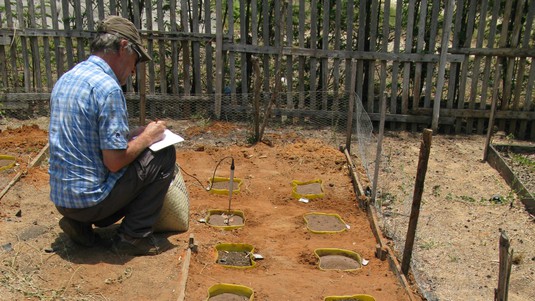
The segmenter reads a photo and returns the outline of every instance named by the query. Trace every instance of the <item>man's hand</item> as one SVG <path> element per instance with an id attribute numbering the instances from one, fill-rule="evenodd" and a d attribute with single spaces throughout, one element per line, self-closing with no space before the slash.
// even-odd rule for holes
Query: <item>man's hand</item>
<path id="1" fill-rule="evenodd" d="M 153 121 L 146 126 L 135 130 L 129 135 L 136 138 L 129 140 L 127 149 L 123 150 L 103 150 L 103 161 L 105 166 L 112 172 L 116 172 L 129 164 L 147 148 L 154 143 L 164 139 L 164 132 L 166 128 L 166 123 L 163 121 Z M 138 135 L 131 135 L 136 133 Z"/>

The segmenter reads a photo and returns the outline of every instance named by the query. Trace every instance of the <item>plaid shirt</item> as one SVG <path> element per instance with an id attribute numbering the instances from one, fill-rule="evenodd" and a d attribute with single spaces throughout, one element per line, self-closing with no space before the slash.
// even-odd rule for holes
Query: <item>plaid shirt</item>
<path id="1" fill-rule="evenodd" d="M 90 56 L 87 60 L 76 65 L 73 69 L 66 73 L 57 81 L 51 94 L 51 113 L 49 129 L 50 160 L 49 164 L 50 184 L 51 189 L 50 196 L 55 205 L 67 208 L 84 208 L 93 206 L 104 199 L 110 192 L 119 178 L 125 173 L 125 168 L 113 174 L 104 166 L 102 153 L 102 149 L 127 149 L 127 137 L 129 130 L 127 109 L 125 99 L 117 78 L 108 64 L 98 56 Z"/>

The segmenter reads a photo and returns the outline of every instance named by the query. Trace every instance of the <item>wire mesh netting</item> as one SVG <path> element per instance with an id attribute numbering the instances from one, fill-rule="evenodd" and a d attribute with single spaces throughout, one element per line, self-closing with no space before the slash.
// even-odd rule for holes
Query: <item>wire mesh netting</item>
<path id="1" fill-rule="evenodd" d="M 373 125 L 358 95 L 344 92 L 299 92 L 269 93 L 264 93 L 178 96 L 163 95 L 147 95 L 146 106 L 146 119 L 151 120 L 164 118 L 172 120 L 180 119 L 197 120 L 208 122 L 214 119 L 241 124 L 249 135 L 245 138 L 250 141 L 261 140 L 264 133 L 273 133 L 291 130 L 310 135 L 336 147 L 347 144 L 347 135 L 351 135 L 350 151 L 357 156 L 365 171 L 367 177 L 371 179 L 376 148 L 376 141 L 373 131 Z M 139 98 L 129 98 L 129 108 L 132 116 L 139 116 Z M 352 121 L 348 117 L 349 109 L 353 110 Z M 347 129 L 351 121 L 351 132 Z M 353 107 L 349 105 L 353 100 Z"/>
<path id="2" fill-rule="evenodd" d="M 357 94 L 345 92 L 334 91 L 330 92 L 302 92 L 231 94 L 176 95 L 166 94 L 149 94 L 142 97 L 138 94 L 125 93 L 130 120 L 132 128 L 150 120 L 163 119 L 171 121 L 184 121 L 207 122 L 218 120 L 240 124 L 247 133 L 249 142 L 260 134 L 289 130 L 313 136 L 336 147 L 347 143 L 347 135 L 351 134 L 351 144 L 350 149 L 360 160 L 369 178 L 373 171 L 373 163 L 375 148 L 372 123 Z M 45 123 L 50 114 L 49 101 L 50 93 L 21 93 L 2 100 L 2 111 L 0 115 L 0 127 L 15 123 L 32 124 L 38 119 Z M 351 133 L 348 128 L 350 103 L 353 99 L 353 116 Z"/>

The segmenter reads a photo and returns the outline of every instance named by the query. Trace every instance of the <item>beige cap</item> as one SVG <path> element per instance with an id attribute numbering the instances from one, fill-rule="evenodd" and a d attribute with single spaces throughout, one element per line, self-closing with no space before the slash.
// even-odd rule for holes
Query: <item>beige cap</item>
<path id="1" fill-rule="evenodd" d="M 97 25 L 97 32 L 112 33 L 118 34 L 136 45 L 141 55 L 140 62 L 152 60 L 147 51 L 142 45 L 140 36 L 139 32 L 133 23 L 127 19 L 119 16 L 109 16 L 103 20 L 99 21 Z"/>

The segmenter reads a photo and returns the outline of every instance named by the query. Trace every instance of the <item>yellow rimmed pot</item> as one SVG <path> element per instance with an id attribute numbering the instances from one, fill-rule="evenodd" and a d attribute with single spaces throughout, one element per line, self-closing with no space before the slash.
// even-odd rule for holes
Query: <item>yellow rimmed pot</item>
<path id="1" fill-rule="evenodd" d="M 0 155 L 0 171 L 9 169 L 15 166 L 16 162 L 16 157 L 8 155 Z"/>
<path id="2" fill-rule="evenodd" d="M 327 213 L 315 212 L 307 213 L 303 215 L 307 228 L 310 232 L 318 234 L 328 234 L 339 233 L 348 230 L 348 226 L 338 214 Z M 317 223 L 313 220 L 315 217 L 324 218 L 330 218 L 336 220 L 339 224 L 339 228 L 335 229 L 319 229 L 322 227 L 315 224 Z"/>
<path id="3" fill-rule="evenodd" d="M 322 181 L 321 179 L 314 179 L 316 180 L 306 181 L 293 180 L 291 184 L 292 184 L 292 197 L 296 198 L 297 199 L 303 198 L 310 199 L 321 198 L 325 196 Z M 319 187 L 318 191 L 309 192 L 305 191 L 298 191 L 301 190 L 305 190 L 304 187 L 309 185 L 313 185 L 313 186 L 317 185 Z"/>
<path id="4" fill-rule="evenodd" d="M 230 182 L 230 178 L 220 177 L 214 177 L 209 179 L 209 185 L 210 189 L 209 192 L 214 194 L 225 195 L 229 195 L 229 190 L 228 183 Z M 233 184 L 232 193 L 235 195 L 239 193 L 243 181 L 241 179 L 237 178 L 233 178 Z M 223 183 L 227 183 L 227 185 L 222 185 L 220 184 L 225 184 Z"/>
<path id="5" fill-rule="evenodd" d="M 206 223 L 207 224 L 212 227 L 221 229 L 226 230 L 232 230 L 240 228 L 245 225 L 245 220 L 244 213 L 239 210 L 230 210 L 213 209 L 209 210 L 205 219 Z"/>
<path id="6" fill-rule="evenodd" d="M 324 301 L 342 301 L 340 300 L 349 301 L 375 301 L 375 298 L 369 295 L 363 294 L 356 294 L 358 295 L 338 296 L 329 296 L 324 298 Z"/>
<path id="7" fill-rule="evenodd" d="M 332 270 L 351 271 L 355 271 L 359 270 L 362 266 L 362 257 L 357 253 L 349 250 L 334 248 L 319 248 L 314 250 L 314 254 L 318 257 L 319 261 L 318 267 L 322 270 Z"/>
<path id="8" fill-rule="evenodd" d="M 225 294 L 240 296 L 247 298 L 248 301 L 253 301 L 254 295 L 254 291 L 250 288 L 246 286 L 234 284 L 220 283 L 214 285 L 208 289 L 208 297 L 205 301 L 209 301 L 211 298 Z"/>
<path id="9" fill-rule="evenodd" d="M 256 266 L 256 262 L 254 260 L 254 248 L 252 245 L 243 243 L 221 243 L 215 246 L 216 252 L 216 263 L 224 267 L 240 269 L 247 269 L 252 268 Z"/>

